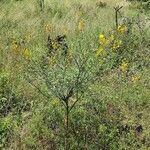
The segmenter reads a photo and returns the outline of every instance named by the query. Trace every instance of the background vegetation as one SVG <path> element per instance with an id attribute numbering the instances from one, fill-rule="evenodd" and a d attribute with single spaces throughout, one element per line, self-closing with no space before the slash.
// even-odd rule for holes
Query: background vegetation
<path id="1" fill-rule="evenodd" d="M 150 15 L 149 11 L 150 1 L 129 0 L 131 1 L 119 0 L 107 0 L 103 1 L 95 0 L 62 0 L 64 1 L 56 0 L 0 0 L 0 149 L 5 150 L 83 150 L 149 150 L 150 148 L 150 77 L 150 57 L 149 53 L 150 43 Z M 121 9 L 115 13 L 118 8 Z"/>

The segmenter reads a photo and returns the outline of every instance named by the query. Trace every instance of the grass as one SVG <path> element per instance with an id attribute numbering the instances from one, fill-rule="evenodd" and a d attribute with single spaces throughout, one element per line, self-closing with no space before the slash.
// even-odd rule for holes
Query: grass
<path id="1" fill-rule="evenodd" d="M 89 150 L 93 149 L 108 150 L 117 150 L 131 149 L 150 150 L 150 125 L 149 108 L 150 104 L 149 63 L 149 31 L 149 21 L 144 22 L 149 16 L 149 12 L 145 13 L 141 13 L 138 9 L 129 7 L 130 3 L 124 0 L 105 0 L 107 6 L 103 7 L 99 6 L 98 0 L 75 0 L 77 1 L 69 0 L 45 0 L 45 6 L 42 12 L 37 1 L 23 0 L 12 0 L 8 1 L 0 0 L 0 34 L 0 99 L 0 149 L 24 150 L 29 149 L 34 150 L 56 150 L 54 149 L 67 150 L 82 149 Z M 68 126 L 66 132 L 67 120 L 65 108 L 62 104 L 63 102 L 61 98 L 50 91 L 51 87 L 47 86 L 45 81 L 41 80 L 42 75 L 38 75 L 34 72 L 41 64 L 42 55 L 47 55 L 48 50 L 47 45 L 47 36 L 50 34 L 53 40 L 59 35 L 66 35 L 70 54 L 68 58 L 72 59 L 77 59 L 81 66 L 82 60 L 88 59 L 81 74 L 81 83 L 80 87 L 75 87 L 75 93 L 70 97 L 69 106 L 70 108 L 77 98 L 78 94 L 81 95 L 80 99 L 69 114 Z M 123 6 L 119 15 L 119 22 L 123 16 L 129 17 L 133 21 L 132 32 L 126 35 L 118 33 L 115 38 L 122 41 L 122 46 L 119 45 L 117 50 L 111 52 L 111 44 L 103 47 L 106 51 L 104 55 L 95 58 L 95 51 L 103 45 L 99 43 L 99 34 L 104 34 L 108 39 L 111 34 L 115 34 L 115 18 L 114 7 L 118 5 Z M 51 67 L 49 71 L 53 77 L 52 79 L 48 73 L 49 81 L 54 83 L 53 89 L 60 90 L 65 95 L 72 85 L 77 75 L 79 67 L 73 61 L 66 72 L 58 67 L 54 68 L 53 63 L 64 67 L 64 62 L 60 52 L 53 57 L 58 59 L 51 63 Z M 27 81 L 25 76 L 33 77 L 33 83 L 37 85 L 43 90 L 51 96 L 48 99 L 41 94 L 40 91 Z M 121 66 L 123 62 L 128 64 L 127 70 L 122 71 Z M 37 66 L 31 65 L 32 69 L 28 68 L 32 61 L 28 57 L 37 62 Z M 83 31 L 79 32 L 79 23 L 83 21 Z M 86 75 L 89 80 L 84 79 Z M 61 51 L 61 48 L 56 51 Z"/>

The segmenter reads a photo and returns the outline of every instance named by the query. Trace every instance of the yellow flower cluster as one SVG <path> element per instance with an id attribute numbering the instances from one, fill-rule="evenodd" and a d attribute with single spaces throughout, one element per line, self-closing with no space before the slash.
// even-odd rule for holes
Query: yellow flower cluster
<path id="1" fill-rule="evenodd" d="M 122 38 L 123 38 L 122 34 L 127 32 L 127 27 L 125 25 L 121 25 L 115 30 L 113 30 L 109 36 L 107 36 L 103 33 L 100 33 L 99 36 L 98 41 L 99 39 L 99 47 L 96 51 L 96 56 L 102 56 L 104 53 L 105 52 L 108 50 L 108 51 L 110 50 L 114 52 L 123 46 L 123 43 Z M 123 62 L 121 66 L 121 70 L 124 71 L 126 71 L 128 68 L 128 63 Z"/>
<path id="2" fill-rule="evenodd" d="M 23 55 L 25 59 L 29 59 L 30 57 L 30 53 L 29 49 L 25 48 L 26 49 L 23 49 L 22 55 Z"/>
<path id="3" fill-rule="evenodd" d="M 54 50 L 58 49 L 58 45 L 56 41 L 52 41 L 52 45 L 53 49 L 56 49 Z"/>
<path id="4" fill-rule="evenodd" d="M 100 46 L 99 47 L 96 51 L 96 56 L 100 56 L 100 55 L 104 54 L 105 50 L 105 49 L 109 48 L 110 49 L 116 50 L 117 49 L 121 46 L 122 42 L 121 40 L 117 39 L 116 38 L 114 34 L 112 34 L 107 38 L 104 34 L 100 33 L 102 34 L 99 34 L 99 42 Z"/>
<path id="5" fill-rule="evenodd" d="M 120 33 L 125 33 L 127 31 L 127 27 L 124 25 L 119 25 L 117 29 L 117 32 Z"/>
<path id="6" fill-rule="evenodd" d="M 131 81 L 134 82 L 139 81 L 141 77 L 139 76 L 141 75 L 136 75 L 132 76 L 132 77 Z"/>
<path id="7" fill-rule="evenodd" d="M 120 47 L 122 43 L 122 41 L 120 40 L 115 39 L 115 37 L 112 33 L 107 39 L 106 36 L 104 34 L 100 34 L 99 37 L 99 42 L 101 46 L 108 46 L 112 48 L 112 49 L 116 49 Z"/>
<path id="8" fill-rule="evenodd" d="M 78 29 L 81 33 L 83 31 L 85 27 L 85 23 L 84 20 L 80 20 L 78 25 Z"/>
<path id="9" fill-rule="evenodd" d="M 104 34 L 100 33 L 102 34 L 99 34 L 99 42 L 100 46 L 99 47 L 96 51 L 96 56 L 100 56 L 104 55 L 105 49 L 106 43 L 107 45 L 107 40 Z"/>
<path id="10" fill-rule="evenodd" d="M 127 62 L 123 62 L 120 67 L 123 72 L 124 72 L 128 70 L 129 64 Z"/>
<path id="11" fill-rule="evenodd" d="M 115 42 L 114 40 L 112 47 L 114 50 L 119 48 L 121 46 L 122 42 L 121 40 L 116 40 Z"/>
<path id="12" fill-rule="evenodd" d="M 107 42 L 107 40 L 104 34 L 100 34 L 99 37 L 99 42 L 101 45 L 105 45 Z"/>

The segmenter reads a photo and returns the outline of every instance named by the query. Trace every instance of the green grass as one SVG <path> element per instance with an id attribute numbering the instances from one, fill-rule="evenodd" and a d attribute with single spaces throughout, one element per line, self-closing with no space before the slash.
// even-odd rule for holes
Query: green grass
<path id="1" fill-rule="evenodd" d="M 10 0 L 8 1 L 0 0 L 0 99 L 0 149 L 25 150 L 64 150 L 66 145 L 65 141 L 67 138 L 68 150 L 84 149 L 89 150 L 93 149 L 98 150 L 134 150 L 138 149 L 143 150 L 150 150 L 150 118 L 148 114 L 150 113 L 150 74 L 149 63 L 150 57 L 149 53 L 150 31 L 149 26 L 150 22 L 145 20 L 150 16 L 149 11 L 141 13 L 137 8 L 131 7 L 129 2 L 116 0 L 104 0 L 107 4 L 106 7 L 98 7 L 99 0 L 62 0 L 45 0 L 45 6 L 42 12 L 39 3 L 35 0 L 32 1 L 28 0 Z M 66 35 L 69 53 L 66 62 L 61 54 L 62 48 L 58 48 L 55 55 L 49 56 L 50 60 L 49 68 L 43 68 L 52 85 L 48 86 L 46 81 L 41 79 L 45 74 L 37 74 L 33 72 L 41 66 L 44 67 L 42 63 L 43 56 L 48 54 L 47 41 L 47 37 L 49 32 L 53 40 L 59 35 Z M 62 99 L 54 92 L 50 90 L 51 88 L 59 93 L 67 94 L 67 90 L 69 90 L 77 77 L 79 69 L 77 64 L 73 61 L 68 65 L 68 60 L 79 60 L 79 65 L 81 65 L 83 60 L 88 59 L 83 66 L 79 87 L 75 87 L 73 96 L 70 97 L 69 106 L 77 99 L 78 93 L 81 97 L 69 115 L 69 125 L 67 133 L 66 131 L 66 112 L 65 108 L 62 104 Z M 128 34 L 117 33 L 115 26 L 115 18 L 114 7 L 118 5 L 123 6 L 118 20 L 122 20 L 121 15 L 132 19 L 132 31 Z M 99 57 L 95 56 L 95 51 L 102 46 L 99 42 L 99 34 L 104 34 L 108 40 L 111 34 L 115 35 L 115 40 L 121 40 L 123 44 L 113 51 L 111 43 L 103 47 L 106 53 Z M 47 99 L 39 90 L 32 85 L 33 83 L 50 95 Z M 84 23 L 83 32 L 79 31 L 78 26 L 82 19 Z M 128 67 L 126 71 L 122 71 L 121 67 L 123 62 L 128 63 Z M 34 79 L 31 85 L 27 78 Z M 138 127 L 143 127 L 138 133 Z M 28 56 L 30 59 L 23 59 Z M 62 67 L 55 67 L 56 64 Z M 27 49 L 27 53 L 24 53 L 25 49 Z M 84 79 L 86 75 L 88 80 Z M 68 136 L 66 139 L 66 132 Z"/>

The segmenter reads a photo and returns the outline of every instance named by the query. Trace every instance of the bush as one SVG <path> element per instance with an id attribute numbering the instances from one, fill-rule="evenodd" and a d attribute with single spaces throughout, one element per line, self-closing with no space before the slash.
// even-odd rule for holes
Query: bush
<path id="1" fill-rule="evenodd" d="M 144 14 L 131 18 L 125 17 L 119 18 L 119 12 L 122 7 L 115 7 L 115 11 L 119 9 L 117 19 L 111 18 L 114 14 L 111 15 L 112 8 L 106 7 L 106 3 L 89 1 L 89 3 L 73 3 L 69 0 L 62 3 L 68 7 L 61 5 L 61 1 L 58 0 L 59 5 L 53 1 L 39 4 L 40 8 L 48 11 L 43 11 L 39 14 L 33 5 L 38 3 L 33 1 L 27 6 L 22 4 L 28 3 L 28 1 L 22 1 L 22 3 L 13 3 L 10 12 L 14 11 L 18 13 L 9 14 L 3 18 L 1 29 L 3 38 L 0 39 L 0 50 L 1 54 L 0 71 L 0 149 L 18 149 L 53 150 L 58 149 L 62 150 L 87 149 L 113 150 L 134 149 L 149 149 L 150 146 L 149 139 L 150 134 L 149 129 L 149 100 L 150 95 L 149 88 L 149 34 Z M 15 21 L 11 20 L 11 15 L 15 15 Z M 20 12 L 29 12 L 30 16 Z M 110 24 L 111 20 L 116 26 Z M 106 9 L 94 9 L 97 7 Z M 14 6 L 18 9 L 13 10 Z M 47 3 L 50 6 L 48 10 Z M 104 18 L 108 15 L 108 19 Z"/>

